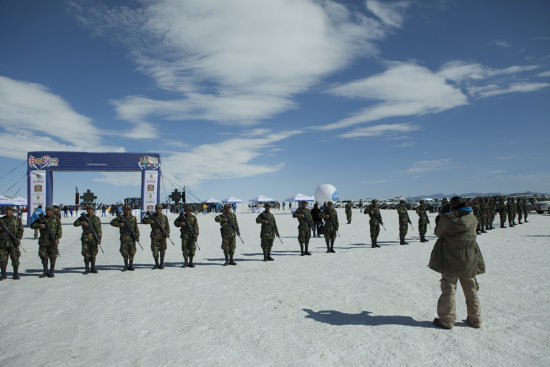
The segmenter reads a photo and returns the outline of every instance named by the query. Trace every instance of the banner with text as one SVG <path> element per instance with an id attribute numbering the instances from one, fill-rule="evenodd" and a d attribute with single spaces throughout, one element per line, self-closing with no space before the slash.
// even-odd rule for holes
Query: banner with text
<path id="1" fill-rule="evenodd" d="M 158 178 L 158 173 L 159 174 L 157 170 L 144 170 L 143 191 L 143 199 L 144 197 L 143 209 L 146 211 L 154 211 L 155 206 L 157 203 Z"/>
<path id="2" fill-rule="evenodd" d="M 29 200 L 31 212 L 29 213 L 31 214 L 37 209 L 39 205 L 42 205 L 42 209 L 45 210 L 46 202 L 46 171 L 42 170 L 29 170 L 30 186 L 30 200 Z"/>

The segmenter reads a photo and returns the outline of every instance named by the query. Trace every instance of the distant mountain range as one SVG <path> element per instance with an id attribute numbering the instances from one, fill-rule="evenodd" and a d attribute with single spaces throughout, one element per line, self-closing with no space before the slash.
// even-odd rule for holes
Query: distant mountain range
<path id="1" fill-rule="evenodd" d="M 439 199 L 444 198 L 449 198 L 455 196 L 467 197 L 490 196 L 500 196 L 509 195 L 513 196 L 518 195 L 548 195 L 548 193 L 538 193 L 530 191 L 518 193 L 511 193 L 503 194 L 499 192 L 482 193 L 476 192 L 467 193 L 459 194 L 454 193 L 450 194 L 446 194 L 438 193 L 434 194 L 426 195 L 413 196 L 407 197 L 407 200 L 415 200 L 425 198 Z"/>

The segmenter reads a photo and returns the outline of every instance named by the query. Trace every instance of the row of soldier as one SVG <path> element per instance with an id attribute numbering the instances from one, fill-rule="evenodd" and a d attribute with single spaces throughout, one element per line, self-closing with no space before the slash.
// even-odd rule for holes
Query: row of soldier
<path id="1" fill-rule="evenodd" d="M 39 277 L 54 277 L 56 260 L 59 254 L 58 245 L 62 235 L 61 223 L 52 206 L 46 206 L 45 215 L 41 215 L 31 224 L 31 228 L 40 231 L 38 255 L 42 262 L 43 272 Z M 6 216 L 0 218 L 0 264 L 1 270 L 0 281 L 7 278 L 6 270 L 9 257 L 13 267 L 13 279 L 19 279 L 20 240 L 24 234 L 20 218 L 13 215 L 13 207 L 6 207 Z M 505 205 L 503 199 L 496 202 L 492 199 L 479 198 L 474 200 L 472 207 L 479 223 L 479 232 L 484 234 L 486 229 L 491 229 L 495 214 L 498 208 L 503 228 L 507 212 L 510 226 L 514 226 L 516 213 L 520 224 L 523 217 L 527 223 L 527 206 L 525 201 L 516 203 L 510 198 Z M 100 219 L 95 214 L 95 207 L 88 206 L 83 214 L 74 222 L 74 226 L 82 228 L 81 242 L 85 268 L 84 274 L 97 273 L 96 258 L 101 247 L 102 232 Z M 135 271 L 133 263 L 136 250 L 136 243 L 141 247 L 139 240 L 140 233 L 136 217 L 131 214 L 131 206 L 125 205 L 121 214 L 111 221 L 110 225 L 119 228 L 120 236 L 120 250 L 124 263 L 122 271 Z M 163 207 L 159 203 L 152 214 L 148 212 L 142 220 L 142 224 L 151 224 L 151 249 L 155 264 L 152 269 L 164 269 L 164 262 L 168 238 L 171 242 L 168 217 L 162 213 Z M 183 257 L 183 268 L 195 268 L 193 261 L 198 244 L 199 229 L 197 219 L 193 213 L 193 209 L 189 204 L 173 223 L 180 229 L 180 234 Z M 225 258 L 224 266 L 235 265 L 234 257 L 236 246 L 236 237 L 241 237 L 237 218 L 230 205 L 225 205 L 222 213 L 214 218 L 220 225 L 222 243 L 221 247 Z M 264 261 L 272 261 L 271 252 L 275 238 L 280 236 L 275 218 L 271 212 L 271 207 L 268 202 L 256 219 L 256 223 L 261 224 L 260 238 Z M 310 255 L 309 244 L 311 233 L 319 232 L 306 202 L 301 202 L 300 207 L 293 213 L 293 217 L 298 219 L 298 240 L 302 256 Z M 331 202 L 327 202 L 320 211 L 316 204 L 314 209 L 319 211 L 318 215 L 324 222 L 322 229 L 328 253 L 335 253 L 334 245 L 339 228 L 338 215 Z M 378 241 L 380 225 L 384 226 L 377 200 L 374 200 L 364 208 L 364 214 L 370 215 L 371 248 L 379 248 Z M 403 199 L 397 207 L 400 245 L 408 245 L 405 240 L 409 224 L 413 226 Z M 430 222 L 423 200 L 416 209 L 420 242 L 427 242 L 425 235 Z M 347 222 L 351 224 L 351 208 L 346 207 Z M 444 198 L 440 212 L 448 211 L 448 204 Z"/>

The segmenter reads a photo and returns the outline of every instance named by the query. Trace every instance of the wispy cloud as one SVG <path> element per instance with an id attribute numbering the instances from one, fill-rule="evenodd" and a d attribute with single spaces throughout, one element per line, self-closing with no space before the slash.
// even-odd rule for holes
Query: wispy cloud
<path id="1" fill-rule="evenodd" d="M 472 87 L 468 88 L 469 94 L 476 95 L 482 97 L 488 97 L 502 94 L 515 93 L 526 93 L 540 90 L 541 89 L 550 87 L 550 83 L 523 82 L 517 82 L 519 83 L 514 83 L 507 86 L 503 86 L 496 84 L 490 84 L 485 86 L 479 87 Z"/>
<path id="2" fill-rule="evenodd" d="M 412 166 L 408 170 L 404 171 L 407 173 L 414 174 L 437 171 L 448 169 L 451 162 L 451 159 L 440 159 L 436 160 L 430 160 L 420 161 L 414 162 Z"/>
<path id="3" fill-rule="evenodd" d="M 530 65 L 520 66 L 516 65 L 500 69 L 491 68 L 478 63 L 471 63 L 457 60 L 443 64 L 438 72 L 438 74 L 451 81 L 459 82 L 469 80 L 478 80 L 507 75 L 513 75 L 529 71 L 535 70 L 540 67 L 536 65 Z"/>
<path id="4" fill-rule="evenodd" d="M 505 160 L 516 159 L 520 157 L 517 155 L 510 155 L 508 156 L 500 156 L 496 158 L 499 160 Z"/>
<path id="5" fill-rule="evenodd" d="M 365 127 L 355 129 L 349 132 L 340 135 L 340 137 L 347 138 L 365 137 L 369 137 L 387 135 L 392 135 L 401 134 L 413 131 L 420 130 L 420 127 L 412 124 L 404 123 L 399 124 L 383 124 Z"/>
<path id="6" fill-rule="evenodd" d="M 536 76 L 543 77 L 550 77 L 550 71 L 546 71 L 544 72 L 540 73 Z"/>
<path id="7" fill-rule="evenodd" d="M 328 92 L 334 95 L 355 99 L 382 100 L 382 102 L 366 108 L 349 117 L 321 127 L 325 130 L 332 130 L 378 120 L 390 117 L 420 115 L 439 112 L 459 106 L 467 103 L 467 98 L 460 90 L 446 83 L 445 79 L 426 68 L 415 64 L 401 63 L 395 63 L 385 72 L 363 79 L 355 81 L 332 88 Z"/>
<path id="8" fill-rule="evenodd" d="M 505 170 L 501 170 L 495 169 L 497 170 L 491 170 L 487 172 L 490 174 L 500 174 L 507 173 L 507 171 Z"/>
<path id="9" fill-rule="evenodd" d="M 394 3 L 383 2 L 376 0 L 367 0 L 366 3 L 367 9 L 373 13 L 377 17 L 385 24 L 389 26 L 398 28 L 402 27 L 404 20 L 404 13 L 410 4 L 410 3 L 406 1 L 392 2 Z"/>
<path id="10" fill-rule="evenodd" d="M 362 181 L 361 183 L 366 185 L 370 185 L 384 183 L 391 182 L 391 180 L 387 179 L 381 179 L 377 180 L 372 180 Z"/>
<path id="11" fill-rule="evenodd" d="M 495 45 L 499 47 L 506 48 L 512 47 L 512 43 L 511 45 L 509 42 L 502 40 L 497 40 L 496 42 L 495 40 Z"/>

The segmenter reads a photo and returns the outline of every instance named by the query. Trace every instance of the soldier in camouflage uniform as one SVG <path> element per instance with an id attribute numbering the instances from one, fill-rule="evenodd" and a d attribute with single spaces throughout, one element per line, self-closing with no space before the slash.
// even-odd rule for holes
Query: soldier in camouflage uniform
<path id="1" fill-rule="evenodd" d="M 408 229 L 408 224 L 410 221 L 405 200 L 401 200 L 399 205 L 396 208 L 398 215 L 399 225 L 399 229 L 400 245 L 405 245 L 409 244 L 405 241 L 405 239 Z"/>
<path id="2" fill-rule="evenodd" d="M 515 226 L 515 205 L 514 200 L 513 198 L 509 198 L 506 205 L 508 217 L 509 227 L 511 227 Z"/>
<path id="3" fill-rule="evenodd" d="M 477 198 L 473 200 L 472 210 L 473 208 L 473 213 L 478 221 L 478 226 L 477 224 L 476 232 L 478 235 L 482 233 L 486 233 L 482 225 L 483 220 L 482 217 L 482 212 L 480 204 L 480 200 L 481 199 Z"/>
<path id="4" fill-rule="evenodd" d="M 485 234 L 488 226 L 488 212 L 486 204 L 484 198 L 480 198 L 479 201 L 480 212 L 481 226 L 481 232 Z"/>
<path id="5" fill-rule="evenodd" d="M 420 242 L 429 242 L 425 239 L 425 235 L 427 231 L 427 225 L 429 222 L 429 218 L 428 218 L 424 200 L 420 200 L 419 202 L 419 206 L 416 208 L 416 212 L 419 217 L 418 222 L 418 226 L 420 238 Z"/>
<path id="6" fill-rule="evenodd" d="M 95 214 L 95 208 L 90 204 L 86 209 L 87 213 L 80 216 L 73 224 L 76 227 L 82 226 L 82 236 L 81 234 L 82 249 L 81 253 L 84 258 L 85 268 L 84 274 L 97 273 L 96 264 L 96 257 L 98 253 L 98 247 L 101 242 L 102 232 L 100 219 Z M 94 235 L 94 229 L 98 239 L 97 241 Z M 93 230 L 89 224 L 89 223 L 93 226 Z M 91 270 L 90 267 L 90 262 L 91 264 Z"/>
<path id="7" fill-rule="evenodd" d="M 521 202 L 522 201 L 518 198 L 516 202 L 516 209 L 518 220 L 518 224 L 523 224 L 522 222 L 523 210 Z"/>
<path id="8" fill-rule="evenodd" d="M 7 278 L 6 270 L 9 257 L 11 261 L 13 268 L 13 279 L 17 280 L 21 278 L 18 273 L 19 261 L 21 254 L 19 249 L 20 241 L 23 235 L 23 228 L 21 219 L 13 214 L 13 207 L 7 206 L 5 210 L 6 215 L 0 219 L 4 226 L 0 226 L 0 266 L 1 270 L 0 281 Z M 9 230 L 13 236 L 17 239 L 15 241 L 8 232 Z M 2 227 L 6 226 L 7 230 Z"/>
<path id="9" fill-rule="evenodd" d="M 51 206 L 46 206 L 46 215 L 40 217 L 31 224 L 31 228 L 34 229 L 38 228 L 40 232 L 39 243 L 39 249 L 38 254 L 42 262 L 44 272 L 38 277 L 43 278 L 47 276 L 51 278 L 55 277 L 54 273 L 55 267 L 56 259 L 59 254 L 58 248 L 59 240 L 62 236 L 62 227 L 59 218 L 54 213 L 54 208 Z M 51 238 L 49 233 L 47 223 L 51 231 Z M 50 262 L 50 268 L 48 272 L 48 259 Z"/>
<path id="10" fill-rule="evenodd" d="M 163 208 L 161 204 L 157 204 L 155 207 L 155 214 L 147 213 L 147 216 L 142 219 L 142 224 L 150 224 L 151 228 L 151 232 L 150 236 L 151 240 L 151 249 L 155 264 L 152 269 L 164 269 L 164 261 L 167 244 L 166 240 L 170 235 L 170 228 L 168 218 L 162 212 Z M 160 255 L 160 264 L 159 261 L 159 253 Z"/>
<path id="11" fill-rule="evenodd" d="M 298 218 L 299 223 L 298 230 L 298 239 L 300 246 L 301 252 L 301 256 L 308 255 L 312 255 L 308 250 L 309 241 L 311 236 L 311 231 L 314 229 L 312 216 L 310 211 L 307 207 L 306 201 L 301 201 L 301 207 L 294 212 L 293 215 L 294 218 Z M 305 250 L 303 249 L 305 245 Z"/>
<path id="12" fill-rule="evenodd" d="M 334 249 L 334 245 L 339 225 L 337 213 L 333 206 L 332 202 L 328 201 L 325 206 L 324 204 L 323 211 L 321 212 L 321 216 L 325 223 L 323 231 L 325 240 L 327 247 L 327 253 L 335 253 Z"/>
<path id="13" fill-rule="evenodd" d="M 527 200 L 525 199 L 523 199 L 521 203 L 521 207 L 523 210 L 523 222 L 527 223 L 527 216 L 529 213 L 529 207 L 527 204 Z"/>
<path id="14" fill-rule="evenodd" d="M 223 213 L 215 217 L 216 222 L 220 223 L 221 228 L 220 228 L 222 239 L 222 243 L 221 247 L 224 251 L 225 261 L 224 266 L 231 265 L 236 265 L 233 259 L 235 251 L 236 245 L 236 235 L 240 236 L 240 232 L 236 216 L 235 214 L 231 213 L 232 206 L 229 204 L 224 205 Z"/>
<path id="15" fill-rule="evenodd" d="M 377 200 L 372 200 L 370 205 L 369 205 L 364 208 L 364 214 L 369 214 L 370 218 L 369 222 L 370 226 L 371 248 L 377 248 L 381 247 L 377 243 L 377 238 L 379 234 L 380 230 L 380 224 L 383 224 Z"/>
<path id="16" fill-rule="evenodd" d="M 139 237 L 140 235 L 136 217 L 131 214 L 131 207 L 128 205 L 124 205 L 123 210 L 123 215 L 119 215 L 110 222 L 110 226 L 119 227 L 120 235 L 120 252 L 124 260 L 124 267 L 122 271 L 124 272 L 128 270 L 133 271 L 135 270 L 133 263 L 134 257 L 136 250 L 136 241 L 139 241 Z M 135 238 L 131 235 L 133 230 Z M 125 222 L 129 224 L 127 228 Z"/>
<path id="17" fill-rule="evenodd" d="M 500 218 L 501 225 L 500 228 L 507 228 L 505 227 L 506 219 L 506 205 L 504 201 L 504 198 L 500 197 L 498 203 L 498 210 Z"/>
<path id="18" fill-rule="evenodd" d="M 184 259 L 184 263 L 181 268 L 187 267 L 194 268 L 193 259 L 195 255 L 197 238 L 199 234 L 199 230 L 197 218 L 192 213 L 192 205 L 186 205 L 185 213 L 181 213 L 174 222 L 175 226 L 180 228 L 182 244 L 182 251 Z"/>
<path id="19" fill-rule="evenodd" d="M 347 224 L 350 224 L 352 219 L 352 206 L 351 202 L 347 202 L 345 206 L 345 212 L 347 220 Z"/>
<path id="20" fill-rule="evenodd" d="M 260 213 L 256 219 L 256 223 L 261 224 L 261 230 L 260 234 L 261 242 L 261 247 L 263 251 L 264 259 L 263 261 L 272 261 L 274 260 L 270 255 L 274 240 L 275 236 L 278 235 L 278 230 L 274 216 L 270 212 L 270 204 L 266 203 L 264 206 L 265 209 L 264 212 Z"/>

